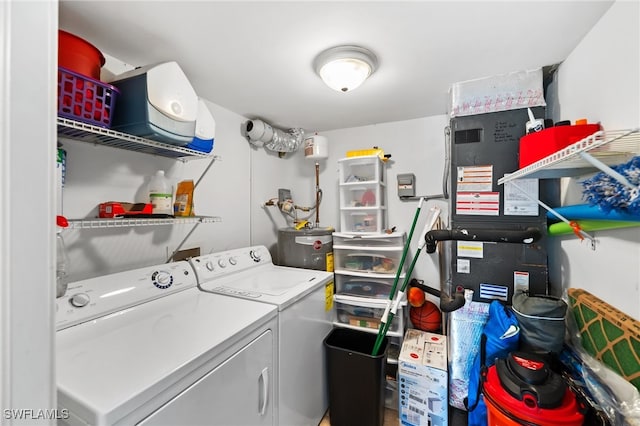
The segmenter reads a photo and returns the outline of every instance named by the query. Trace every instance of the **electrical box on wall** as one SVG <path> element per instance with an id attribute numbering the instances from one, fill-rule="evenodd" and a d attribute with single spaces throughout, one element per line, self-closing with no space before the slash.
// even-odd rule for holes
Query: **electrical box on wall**
<path id="1" fill-rule="evenodd" d="M 281 189 L 278 189 L 278 202 L 281 203 L 292 199 L 291 191 L 288 189 L 279 188 Z"/>
<path id="2" fill-rule="evenodd" d="M 402 198 L 403 197 L 415 197 L 415 175 L 412 173 L 406 173 L 397 175 L 397 180 L 398 196 Z"/>

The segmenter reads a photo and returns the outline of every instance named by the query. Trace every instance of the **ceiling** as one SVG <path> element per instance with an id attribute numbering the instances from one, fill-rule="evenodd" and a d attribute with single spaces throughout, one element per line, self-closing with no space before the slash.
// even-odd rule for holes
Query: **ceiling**
<path id="1" fill-rule="evenodd" d="M 139 66 L 168 61 L 177 61 L 199 96 L 243 116 L 261 119 L 281 129 L 297 127 L 310 131 L 324 131 L 445 114 L 447 110 L 447 92 L 452 83 L 510 72 L 533 69 L 562 62 L 614 2 L 610 1 L 358 1 L 345 2 L 319 1 L 77 1 L 59 0 L 59 27 L 89 41 L 104 53 L 130 65 Z M 361 87 L 345 94 L 326 87 L 313 70 L 313 60 L 318 53 L 330 47 L 345 44 L 356 44 L 374 51 L 379 61 L 378 69 Z"/>

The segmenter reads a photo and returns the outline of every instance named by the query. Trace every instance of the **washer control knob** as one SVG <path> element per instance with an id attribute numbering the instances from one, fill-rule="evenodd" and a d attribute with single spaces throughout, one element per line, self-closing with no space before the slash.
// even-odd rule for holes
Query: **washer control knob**
<path id="1" fill-rule="evenodd" d="M 90 297 L 85 293 L 79 293 L 74 295 L 69 299 L 69 301 L 72 306 L 80 308 L 86 306 L 90 301 Z"/>
<path id="2" fill-rule="evenodd" d="M 260 262 L 262 254 L 261 253 L 259 250 L 254 250 L 250 251 L 250 256 L 254 262 Z"/>
<path id="3" fill-rule="evenodd" d="M 210 271 L 213 271 L 214 269 L 214 263 L 212 261 L 208 261 L 206 264 L 206 268 Z"/>
<path id="4" fill-rule="evenodd" d="M 236 265 L 237 263 L 237 257 L 233 256 L 228 259 L 228 260 L 231 265 Z"/>
<path id="5" fill-rule="evenodd" d="M 218 261 L 218 265 L 222 268 L 225 268 L 227 266 L 227 262 L 223 259 L 219 259 Z"/>
<path id="6" fill-rule="evenodd" d="M 171 274 L 165 271 L 159 271 L 156 276 L 156 282 L 161 285 L 164 286 L 168 284 L 172 281 L 172 277 Z"/>

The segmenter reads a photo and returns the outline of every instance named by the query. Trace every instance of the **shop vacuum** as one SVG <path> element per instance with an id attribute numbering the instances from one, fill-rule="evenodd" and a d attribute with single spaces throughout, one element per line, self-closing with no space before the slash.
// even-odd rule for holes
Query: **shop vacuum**
<path id="1" fill-rule="evenodd" d="M 551 370 L 543 357 L 533 354 L 522 352 L 512 352 L 504 359 L 497 359 L 495 364 L 488 369 L 483 388 L 484 399 L 487 407 L 488 423 L 493 426 L 529 425 L 546 426 L 579 426 L 583 424 L 584 418 L 582 413 L 583 407 L 578 403 L 574 394 L 564 381 L 562 377 Z"/>
<path id="2" fill-rule="evenodd" d="M 138 68 L 119 75 L 110 83 L 121 92 L 116 101 L 112 123 L 112 129 L 133 135 L 173 145 L 184 146 L 192 142 L 196 133 L 196 126 L 199 104 L 197 95 L 180 66 L 175 62 L 167 62 Z"/>

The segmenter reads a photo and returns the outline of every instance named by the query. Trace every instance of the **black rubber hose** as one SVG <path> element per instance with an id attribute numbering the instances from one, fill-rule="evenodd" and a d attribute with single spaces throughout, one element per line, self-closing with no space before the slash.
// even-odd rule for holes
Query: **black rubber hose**
<path id="1" fill-rule="evenodd" d="M 417 279 L 413 278 L 408 285 L 416 287 L 440 299 L 440 311 L 447 313 L 452 312 L 464 306 L 465 302 L 464 293 L 460 291 L 456 291 L 452 297 L 439 290 L 430 287 L 423 284 L 419 281 Z"/>
<path id="2" fill-rule="evenodd" d="M 539 240 L 542 236 L 540 229 L 536 227 L 530 227 L 523 230 L 502 230 L 480 229 L 471 229 L 465 228 L 450 230 L 431 230 L 425 234 L 425 240 L 426 244 L 425 248 L 427 253 L 434 253 L 436 250 L 437 242 L 449 240 L 464 241 L 473 241 L 496 242 L 508 243 L 529 244 Z"/>

